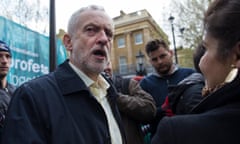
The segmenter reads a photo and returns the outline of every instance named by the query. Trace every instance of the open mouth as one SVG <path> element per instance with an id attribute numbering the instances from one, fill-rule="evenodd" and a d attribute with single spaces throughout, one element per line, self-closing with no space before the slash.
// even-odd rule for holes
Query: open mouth
<path id="1" fill-rule="evenodd" d="M 106 57 L 106 52 L 103 50 L 96 50 L 92 52 L 94 53 L 93 54 L 97 56 Z"/>

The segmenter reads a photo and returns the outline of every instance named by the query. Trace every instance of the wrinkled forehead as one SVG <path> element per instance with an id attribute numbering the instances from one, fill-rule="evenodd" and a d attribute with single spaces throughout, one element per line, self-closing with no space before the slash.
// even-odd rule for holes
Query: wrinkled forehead
<path id="1" fill-rule="evenodd" d="M 69 20 L 68 25 L 68 32 L 70 35 L 75 33 L 78 28 L 82 26 L 88 24 L 86 23 L 90 23 L 95 22 L 92 24 L 103 24 L 105 28 L 106 27 L 112 31 L 114 30 L 114 24 L 112 19 L 104 10 L 100 9 L 87 8 L 83 8 L 74 13 Z"/>

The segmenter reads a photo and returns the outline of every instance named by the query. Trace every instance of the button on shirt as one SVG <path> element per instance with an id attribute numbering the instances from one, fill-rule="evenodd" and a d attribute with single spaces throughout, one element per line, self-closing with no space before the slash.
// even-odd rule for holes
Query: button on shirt
<path id="1" fill-rule="evenodd" d="M 106 96 L 107 94 L 107 90 L 110 86 L 106 80 L 100 75 L 99 76 L 96 82 L 91 79 L 76 67 L 72 64 L 69 62 L 70 65 L 73 69 L 79 76 L 90 90 L 97 100 L 101 105 L 104 110 L 107 117 L 112 143 L 113 144 L 122 144 L 122 139 L 120 131 L 116 121 L 114 117 L 109 103 Z"/>

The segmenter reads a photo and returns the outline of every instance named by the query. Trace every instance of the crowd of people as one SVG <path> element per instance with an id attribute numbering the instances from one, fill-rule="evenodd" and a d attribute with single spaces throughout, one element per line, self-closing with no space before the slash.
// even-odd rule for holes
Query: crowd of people
<path id="1" fill-rule="evenodd" d="M 73 13 L 69 21 L 67 32 L 63 37 L 63 42 L 70 56 L 52 72 L 24 83 L 16 88 L 6 81 L 9 70 L 12 56 L 10 47 L 4 42 L 0 40 L 0 144 L 100 144 L 211 144 L 215 143 L 222 144 L 239 144 L 238 131 L 240 127 L 240 75 L 239 71 L 240 53 L 240 0 L 215 0 L 210 3 L 203 19 L 204 29 L 203 39 L 195 49 L 193 56 L 194 68 L 181 67 L 173 62 L 173 52 L 165 41 L 160 38 L 149 40 L 145 47 L 145 51 L 154 70 L 152 74 L 128 78 L 124 78 L 113 74 L 110 56 L 114 30 L 114 23 L 103 7 L 95 5 L 84 7 Z"/>

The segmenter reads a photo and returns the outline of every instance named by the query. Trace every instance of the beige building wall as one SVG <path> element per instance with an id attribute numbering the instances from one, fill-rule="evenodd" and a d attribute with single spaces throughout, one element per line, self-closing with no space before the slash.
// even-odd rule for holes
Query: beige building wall
<path id="1" fill-rule="evenodd" d="M 113 44 L 113 49 L 111 52 L 111 58 L 113 66 L 113 71 L 118 74 L 123 74 L 121 73 L 120 72 L 120 63 L 119 61 L 120 57 L 125 56 L 127 60 L 127 64 L 128 70 L 127 74 L 130 74 L 135 72 L 137 64 L 136 60 L 136 56 L 140 50 L 145 56 L 145 66 L 149 66 L 149 64 L 147 60 L 147 56 L 145 52 L 145 46 L 148 41 L 155 38 L 161 38 L 166 39 L 167 37 L 165 33 L 163 33 L 159 26 L 156 23 L 150 14 L 145 10 L 141 10 L 131 13 L 127 14 L 122 11 L 120 13 L 121 15 L 117 17 L 113 18 L 115 24 L 115 28 Z M 143 40 L 141 44 L 135 44 L 135 35 L 138 34 L 142 34 L 142 38 Z M 124 38 L 125 42 L 125 47 L 118 48 L 118 42 L 119 38 Z"/>

